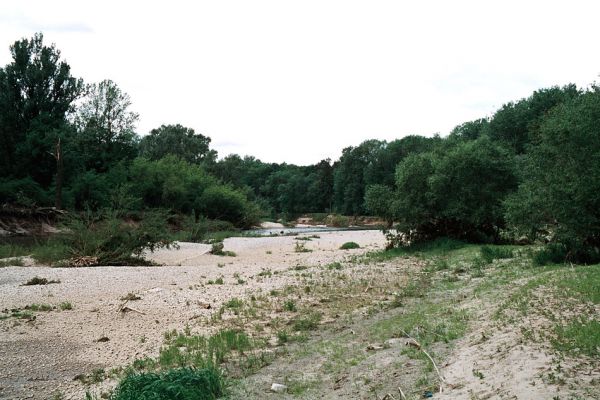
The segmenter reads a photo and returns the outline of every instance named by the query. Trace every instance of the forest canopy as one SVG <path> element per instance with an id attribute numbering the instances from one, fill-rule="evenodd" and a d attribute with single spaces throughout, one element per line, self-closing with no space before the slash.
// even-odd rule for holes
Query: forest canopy
<path id="1" fill-rule="evenodd" d="M 600 260 L 600 88 L 594 85 L 584 89 L 571 85 L 536 90 L 531 96 L 504 105 L 492 115 L 460 124 L 445 137 L 406 136 L 390 142 L 372 139 L 344 149 L 339 160 L 326 159 L 308 166 L 262 162 L 254 157 L 232 154 L 220 159 L 216 151 L 210 148 L 211 138 L 178 123 L 164 124 L 142 136 L 136 129 L 137 117 L 131 97 L 109 79 L 96 83 L 86 83 L 73 72 L 55 45 L 46 45 L 42 33 L 10 45 L 11 62 L 0 69 L 0 202 L 24 207 L 51 206 L 73 210 L 117 210 L 122 213 L 162 209 L 199 219 L 221 220 L 241 229 L 256 225 L 261 218 L 291 219 L 305 213 L 337 213 L 347 215 L 377 215 L 396 228 L 393 242 L 400 244 L 445 236 L 475 242 L 493 242 L 543 239 L 551 243 L 559 257 L 585 261 Z"/>

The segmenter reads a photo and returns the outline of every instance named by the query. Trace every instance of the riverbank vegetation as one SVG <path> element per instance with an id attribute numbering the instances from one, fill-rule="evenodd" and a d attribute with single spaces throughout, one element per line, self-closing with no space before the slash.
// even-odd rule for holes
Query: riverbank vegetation
<path id="1" fill-rule="evenodd" d="M 540 263 L 551 261 L 594 262 L 600 259 L 600 160 L 600 89 L 594 85 L 584 89 L 571 85 L 537 90 L 530 97 L 503 105 L 494 115 L 459 125 L 446 137 L 407 136 L 393 141 L 368 140 L 356 146 L 345 148 L 339 161 L 325 160 L 310 166 L 266 163 L 248 156 L 229 155 L 221 159 L 210 146 L 211 139 L 179 124 L 164 124 L 142 137 L 136 131 L 137 116 L 131 98 L 111 80 L 88 84 L 76 77 L 56 46 L 44 44 L 42 34 L 17 41 L 10 47 L 12 61 L 0 70 L 0 203 L 23 207 L 55 207 L 72 211 L 71 224 L 81 223 L 89 211 L 104 216 L 95 222 L 93 232 L 103 232 L 119 218 L 118 229 L 135 242 L 134 252 L 144 240 L 151 244 L 168 243 L 169 237 L 150 234 L 161 229 L 138 228 L 161 214 L 165 223 L 186 221 L 186 238 L 205 234 L 207 224 L 225 224 L 232 229 L 245 229 L 257 224 L 261 218 L 291 219 L 303 213 L 355 215 L 374 214 L 388 221 L 390 248 L 445 237 L 482 243 L 527 242 L 541 240 L 549 245 L 537 255 Z M 94 247 L 110 246 L 109 242 Z"/>

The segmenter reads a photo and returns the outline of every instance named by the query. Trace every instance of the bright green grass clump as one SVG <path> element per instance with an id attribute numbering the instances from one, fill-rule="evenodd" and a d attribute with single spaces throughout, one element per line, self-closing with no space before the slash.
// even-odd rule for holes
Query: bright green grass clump
<path id="1" fill-rule="evenodd" d="M 354 242 L 346 242 L 339 248 L 343 250 L 355 249 L 360 248 L 360 245 L 358 243 Z"/>
<path id="2" fill-rule="evenodd" d="M 216 368 L 211 366 L 202 369 L 184 368 L 174 369 L 159 373 L 147 373 L 131 374 L 122 380 L 111 397 L 111 400 L 209 400 L 216 399 L 224 395 L 224 381 L 220 371 Z"/>

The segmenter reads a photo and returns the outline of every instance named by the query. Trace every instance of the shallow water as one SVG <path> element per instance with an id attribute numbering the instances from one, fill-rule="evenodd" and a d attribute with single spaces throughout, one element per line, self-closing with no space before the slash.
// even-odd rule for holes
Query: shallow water
<path id="1" fill-rule="evenodd" d="M 255 229 L 243 231 L 249 235 L 269 236 L 282 235 L 287 235 L 302 234 L 324 232 L 347 231 L 363 230 L 368 229 L 372 229 L 374 228 L 356 227 L 348 227 L 344 228 L 338 227 L 316 226 L 302 226 L 304 227 L 282 228 L 265 228 Z"/>

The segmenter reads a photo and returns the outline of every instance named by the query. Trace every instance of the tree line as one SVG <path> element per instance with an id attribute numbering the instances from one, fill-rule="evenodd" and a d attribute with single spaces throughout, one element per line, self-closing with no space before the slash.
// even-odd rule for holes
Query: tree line
<path id="1" fill-rule="evenodd" d="M 585 90 L 572 85 L 537 90 L 527 98 L 505 104 L 491 116 L 461 124 L 445 137 L 408 136 L 392 141 L 369 140 L 344 149 L 339 160 L 325 159 L 311 166 L 266 163 L 249 156 L 230 155 L 219 160 L 217 152 L 210 148 L 211 139 L 179 124 L 162 125 L 141 137 L 136 131 L 137 114 L 131 110 L 131 98 L 110 80 L 89 84 L 74 76 L 55 45 L 44 45 L 42 33 L 31 38 L 18 40 L 10 48 L 12 61 L 0 70 L 0 201 L 24 206 L 51 205 L 75 210 L 102 209 L 129 211 L 163 208 L 196 217 L 227 221 L 239 227 L 250 227 L 262 217 L 290 219 L 304 213 L 377 214 L 397 229 L 390 239 L 405 243 L 445 236 L 471 241 L 494 242 L 543 237 L 557 257 L 585 260 L 599 259 L 600 237 L 600 89 L 593 85 Z"/>

